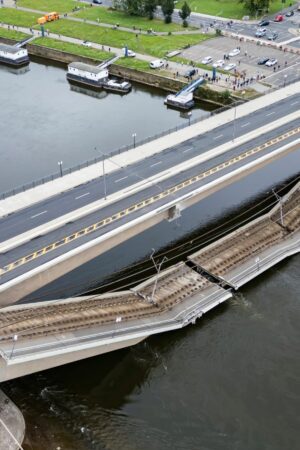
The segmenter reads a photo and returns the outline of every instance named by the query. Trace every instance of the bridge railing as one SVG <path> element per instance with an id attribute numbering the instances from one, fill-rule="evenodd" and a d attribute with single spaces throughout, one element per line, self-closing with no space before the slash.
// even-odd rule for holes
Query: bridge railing
<path id="1" fill-rule="evenodd" d="M 123 146 L 104 155 L 99 156 L 69 168 L 62 169 L 62 172 L 59 171 L 22 185 L 0 194 L 0 200 L 2 200 L 28 190 L 52 181 L 61 177 L 62 176 L 67 175 L 97 163 L 103 160 L 103 157 L 108 158 L 115 156 L 128 151 L 134 148 L 145 144 L 157 139 L 168 135 L 202 121 L 210 117 L 229 109 L 232 105 L 224 106 L 214 111 L 208 112 L 199 118 L 191 119 L 188 123 L 184 123 L 151 136 L 149 136 L 142 140 L 136 141 L 135 146 L 133 143 Z M 235 105 L 243 103 L 243 101 L 236 101 Z"/>

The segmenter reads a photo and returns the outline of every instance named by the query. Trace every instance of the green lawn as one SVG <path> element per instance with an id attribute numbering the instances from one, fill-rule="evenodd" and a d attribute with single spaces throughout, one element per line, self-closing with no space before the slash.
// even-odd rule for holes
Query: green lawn
<path id="1" fill-rule="evenodd" d="M 50 12 L 54 11 L 60 13 L 71 12 L 75 6 L 86 6 L 86 3 L 80 3 L 74 0 L 18 0 L 18 5 L 25 8 L 34 9 L 41 11 Z"/>
<path id="2" fill-rule="evenodd" d="M 114 30 L 93 25 L 69 21 L 61 18 L 59 21 L 53 22 L 47 25 L 51 32 L 58 33 L 62 35 L 73 37 L 113 47 L 121 48 L 127 45 L 129 49 L 141 53 L 152 55 L 158 57 L 164 57 L 166 53 L 173 50 L 180 49 L 188 45 L 193 45 L 209 38 L 209 36 L 201 34 L 183 35 L 158 36 L 138 35 L 138 37 L 133 33 L 118 30 Z"/>
<path id="3" fill-rule="evenodd" d="M 236 19 L 240 19 L 244 16 L 250 13 L 245 9 L 243 4 L 238 1 L 240 0 L 187 0 L 187 2 L 192 10 L 192 11 L 205 14 Z M 274 13 L 286 6 L 290 3 L 295 3 L 297 0 L 288 0 L 284 5 L 281 0 L 274 0 L 270 2 L 270 7 L 269 9 L 270 13 Z M 176 8 L 180 9 L 185 0 L 181 0 L 176 3 Z"/>
<path id="4" fill-rule="evenodd" d="M 111 52 L 104 52 L 96 49 L 90 48 L 75 44 L 62 42 L 62 41 L 46 37 L 34 39 L 33 44 L 38 45 L 71 53 L 75 55 L 92 58 L 96 60 L 103 61 L 108 59 L 115 55 Z M 118 65 L 132 68 L 137 70 L 146 71 L 151 71 L 150 67 L 148 62 L 140 60 L 136 58 L 121 58 L 115 63 Z"/>
<path id="5" fill-rule="evenodd" d="M 89 48 L 84 46 L 66 42 L 62 42 L 62 41 L 46 37 L 42 38 L 42 37 L 34 40 L 31 44 L 39 45 L 59 50 L 76 55 L 78 55 L 95 59 L 102 61 L 110 58 L 115 55 L 111 52 L 107 52 L 92 48 Z"/>
<path id="6" fill-rule="evenodd" d="M 37 24 L 37 20 L 40 16 L 39 14 L 28 12 L 26 12 L 14 9 L 6 8 L 0 8 L 0 22 L 13 25 L 27 27 L 31 27 Z"/>
<path id="7" fill-rule="evenodd" d="M 0 37 L 4 38 L 13 39 L 19 41 L 29 37 L 29 35 L 24 33 L 13 30 L 9 30 L 1 28 L 0 29 Z"/>
<path id="8" fill-rule="evenodd" d="M 115 25 L 115 24 L 132 29 L 134 26 L 138 29 L 141 29 L 146 31 L 151 28 L 155 31 L 159 32 L 180 31 L 184 30 L 182 26 L 178 24 L 170 23 L 172 24 L 166 24 L 161 20 L 154 19 L 150 21 L 147 17 L 142 17 L 132 16 L 121 11 L 112 10 L 102 7 L 86 7 L 86 8 L 76 13 L 76 17 L 85 18 L 89 20 L 97 21 L 98 18 L 100 22 Z"/>

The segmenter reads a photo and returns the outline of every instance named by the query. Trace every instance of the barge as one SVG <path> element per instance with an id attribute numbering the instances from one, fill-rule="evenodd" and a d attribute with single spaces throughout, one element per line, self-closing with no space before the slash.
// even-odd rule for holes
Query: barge
<path id="1" fill-rule="evenodd" d="M 106 65 L 95 66 L 88 64 L 80 62 L 73 62 L 68 65 L 67 80 L 71 83 L 98 90 L 104 90 L 121 93 L 128 93 L 131 89 L 131 84 L 126 81 L 121 81 L 109 79 L 109 72 Z"/>
<path id="2" fill-rule="evenodd" d="M 28 53 L 26 49 L 15 46 L 0 43 L 0 63 L 4 64 L 8 66 L 18 68 L 29 64 L 30 60 L 29 59 Z"/>

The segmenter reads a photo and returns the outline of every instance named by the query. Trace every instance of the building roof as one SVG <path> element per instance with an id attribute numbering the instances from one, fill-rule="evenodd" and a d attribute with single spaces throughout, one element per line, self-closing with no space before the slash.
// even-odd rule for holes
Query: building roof
<path id="1" fill-rule="evenodd" d="M 80 62 L 73 62 L 69 64 L 69 67 L 76 68 L 76 69 L 92 73 L 97 74 L 103 71 L 103 67 L 101 70 L 99 67 L 92 65 Z"/>
<path id="2" fill-rule="evenodd" d="M 0 43 L 0 50 L 8 53 L 15 54 L 19 52 L 19 51 L 24 49 L 17 47 Z"/>

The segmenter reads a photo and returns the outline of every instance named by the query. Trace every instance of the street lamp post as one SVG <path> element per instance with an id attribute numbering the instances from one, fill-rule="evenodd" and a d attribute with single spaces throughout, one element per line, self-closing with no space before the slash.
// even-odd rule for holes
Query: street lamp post
<path id="1" fill-rule="evenodd" d="M 233 137 L 232 141 L 234 142 L 235 141 L 236 129 L 236 121 L 237 111 L 236 104 L 235 102 L 234 110 L 234 114 L 233 129 Z"/>
<path id="2" fill-rule="evenodd" d="M 287 74 L 284 74 L 284 88 L 286 86 Z"/>
<path id="3" fill-rule="evenodd" d="M 137 134 L 135 133 L 132 134 L 133 142 L 133 146 L 135 149 L 136 145 L 136 138 Z"/>
<path id="4" fill-rule="evenodd" d="M 261 270 L 260 269 L 260 259 L 258 256 L 255 260 L 257 267 L 257 271 Z"/>
<path id="5" fill-rule="evenodd" d="M 191 125 L 191 121 L 192 113 L 191 111 L 187 113 L 189 122 L 189 127 Z"/>
<path id="6" fill-rule="evenodd" d="M 60 175 L 62 178 L 63 174 L 62 165 L 63 165 L 63 161 L 59 161 L 58 163 L 60 170 Z"/>
<path id="7" fill-rule="evenodd" d="M 282 204 L 282 199 L 274 190 L 273 188 L 272 191 L 276 198 L 279 202 L 280 210 L 280 221 L 283 228 L 284 226 L 283 209 Z"/>
<path id="8" fill-rule="evenodd" d="M 10 356 L 9 360 L 10 359 L 12 358 L 15 346 L 18 339 L 18 335 L 17 334 L 13 336 L 13 343 L 12 350 Z"/>
<path id="9" fill-rule="evenodd" d="M 107 197 L 107 191 L 106 182 L 105 165 L 105 158 L 103 154 L 102 164 L 103 168 L 103 174 L 104 190 L 104 198 L 106 201 Z"/>
<path id="10" fill-rule="evenodd" d="M 157 263 L 156 263 L 153 256 L 155 252 L 155 249 L 152 249 L 152 253 L 151 253 L 150 257 L 157 272 L 152 292 L 150 299 L 151 303 L 155 304 L 154 297 L 157 285 L 158 279 L 161 270 L 162 264 L 168 259 L 165 255 L 158 265 Z"/>

